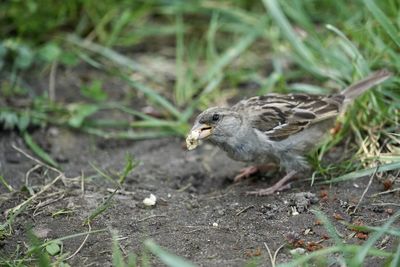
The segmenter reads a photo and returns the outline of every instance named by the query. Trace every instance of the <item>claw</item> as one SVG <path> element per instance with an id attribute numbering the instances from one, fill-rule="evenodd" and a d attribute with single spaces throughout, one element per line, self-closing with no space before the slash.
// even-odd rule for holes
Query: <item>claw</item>
<path id="1" fill-rule="evenodd" d="M 255 195 L 260 196 L 271 195 L 277 192 L 285 190 L 290 188 L 291 183 L 287 183 L 291 180 L 292 180 L 296 173 L 296 171 L 291 171 L 272 186 L 268 188 L 261 189 L 253 191 L 250 191 L 246 192 L 246 195 Z"/>
<path id="2" fill-rule="evenodd" d="M 268 163 L 266 164 L 254 166 L 251 166 L 241 169 L 239 174 L 234 177 L 234 183 L 236 183 L 240 182 L 245 179 L 259 172 L 265 172 L 276 169 L 277 167 L 277 165 L 273 163 Z"/>
<path id="3" fill-rule="evenodd" d="M 239 174 L 234 177 L 234 183 L 236 183 L 240 182 L 245 179 L 248 178 L 254 174 L 257 174 L 255 173 L 259 172 L 259 168 L 256 166 L 252 166 L 248 167 L 241 169 Z"/>

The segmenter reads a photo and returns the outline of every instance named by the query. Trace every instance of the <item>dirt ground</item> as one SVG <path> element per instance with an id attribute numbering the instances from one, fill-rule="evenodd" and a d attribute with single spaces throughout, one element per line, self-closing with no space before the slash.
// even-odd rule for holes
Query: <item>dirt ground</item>
<path id="1" fill-rule="evenodd" d="M 127 178 L 123 186 L 124 191 L 116 194 L 110 207 L 92 222 L 91 229 L 115 229 L 120 237 L 121 248 L 124 253 L 133 252 L 139 254 L 143 251 L 143 241 L 150 238 L 173 253 L 186 258 L 200 266 L 243 266 L 253 258 L 258 257 L 258 266 L 272 266 L 265 244 L 273 251 L 284 245 L 277 257 L 277 264 L 292 260 L 290 250 L 297 246 L 309 251 L 334 244 L 311 210 L 319 209 L 329 217 L 345 242 L 362 244 L 369 235 L 357 233 L 343 225 L 343 222 L 362 223 L 366 225 L 382 225 L 387 218 L 399 208 L 400 194 L 388 194 L 370 198 L 372 194 L 385 190 L 383 184 L 375 178 L 356 214 L 350 215 L 349 211 L 357 204 L 370 178 L 330 185 L 315 185 L 302 181 L 293 184 L 291 189 L 272 196 L 260 197 L 245 195 L 246 191 L 269 186 L 279 178 L 279 174 L 261 175 L 233 185 L 233 177 L 244 164 L 233 161 L 215 147 L 205 144 L 197 150 L 188 152 L 181 138 L 165 138 L 153 140 L 133 141 L 106 140 L 55 126 L 32 131 L 33 138 L 49 151 L 50 155 L 59 162 L 67 179 L 58 182 L 17 217 L 13 225 L 13 234 L 0 242 L 0 251 L 3 256 L 11 256 L 19 245 L 23 252 L 28 241 L 27 233 L 29 228 L 44 241 L 87 231 L 83 223 L 102 201 L 110 195 L 115 186 L 96 172 L 91 164 L 110 174 L 123 170 L 126 152 L 132 155 L 141 163 Z M 29 197 L 29 192 L 19 190 L 25 185 L 26 174 L 36 163 L 15 150 L 12 145 L 18 147 L 31 154 L 19 136 L 13 132 L 0 132 L 0 172 L 17 192 L 9 194 L 4 187 L 0 187 L 0 201 L 1 221 L 5 221 L 5 211 L 17 205 Z M 67 261 L 71 266 L 112 266 L 112 243 L 110 231 L 91 234 L 77 254 Z M 56 177 L 55 173 L 39 168 L 29 175 L 29 185 L 37 191 Z M 63 251 L 73 253 L 79 248 L 85 236 L 64 240 Z M 397 244 L 391 237 L 387 236 L 378 242 L 379 248 L 393 249 Z M 141 201 L 151 193 L 157 197 L 157 204 L 153 207 L 146 207 Z M 382 262 L 381 258 L 369 258 L 367 266 L 379 266 Z M 156 258 L 152 258 L 153 266 L 163 266 Z M 61 210 L 69 212 L 58 215 L 53 214 Z M 82 190 L 82 174 L 84 178 L 84 190 Z"/>

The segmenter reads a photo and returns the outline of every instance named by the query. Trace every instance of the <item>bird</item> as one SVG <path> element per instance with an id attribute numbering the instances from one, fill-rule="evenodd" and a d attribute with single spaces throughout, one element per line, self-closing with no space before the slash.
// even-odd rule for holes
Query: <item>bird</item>
<path id="1" fill-rule="evenodd" d="M 230 107 L 211 107 L 200 113 L 196 118 L 194 124 L 187 137 L 186 142 L 188 150 L 196 149 L 201 140 L 206 140 L 226 152 L 228 156 L 234 160 L 249 163 L 254 165 L 244 168 L 234 179 L 235 183 L 262 170 L 267 170 L 276 163 L 285 174 L 277 183 L 269 187 L 246 192 L 251 195 L 268 195 L 289 188 L 292 180 L 310 174 L 311 168 L 305 156 L 320 143 L 333 127 L 338 116 L 343 113 L 348 105 L 355 99 L 370 88 L 380 84 L 392 76 L 391 72 L 386 69 L 382 69 L 373 73 L 336 94 L 326 95 L 321 95 L 301 93 L 291 93 L 287 94 L 271 93 L 242 100 Z"/>

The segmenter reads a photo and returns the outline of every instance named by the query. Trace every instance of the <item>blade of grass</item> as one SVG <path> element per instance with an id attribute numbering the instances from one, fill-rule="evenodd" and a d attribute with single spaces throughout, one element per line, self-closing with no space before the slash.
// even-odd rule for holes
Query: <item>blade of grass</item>
<path id="1" fill-rule="evenodd" d="M 147 115 L 146 114 L 127 107 L 122 103 L 114 102 L 106 102 L 108 103 L 104 103 L 99 106 L 100 109 L 114 109 L 119 110 L 128 114 L 139 117 L 140 119 L 147 120 L 154 120 L 154 121 L 159 120 L 151 116 Z"/>
<path id="2" fill-rule="evenodd" d="M 339 252 L 354 254 L 360 250 L 360 246 L 356 245 L 345 245 L 341 247 L 335 246 L 329 247 L 318 250 L 309 254 L 304 255 L 290 262 L 278 265 L 277 267 L 292 267 L 305 266 L 302 264 L 310 263 L 313 259 L 317 258 L 326 257 L 329 255 Z M 392 253 L 373 248 L 371 248 L 367 251 L 370 256 L 387 257 L 391 257 Z M 351 266 L 363 266 L 361 265 L 348 265 Z"/>
<path id="3" fill-rule="evenodd" d="M 217 61 L 213 63 L 213 64 L 209 69 L 205 75 L 199 80 L 195 87 L 200 88 L 204 86 L 211 81 L 212 81 L 215 76 L 221 73 L 222 70 L 227 66 L 238 56 L 242 53 L 254 42 L 261 32 L 257 28 L 250 31 L 247 35 L 243 37 L 231 47 L 227 49 Z"/>
<path id="4" fill-rule="evenodd" d="M 327 77 L 331 79 L 336 80 L 343 75 L 336 69 L 327 64 L 325 64 L 323 59 L 327 54 L 326 48 L 319 43 L 317 36 L 312 36 L 312 32 L 308 33 L 310 36 L 306 38 L 308 39 L 314 47 L 310 45 L 306 45 L 290 24 L 279 4 L 277 0 L 263 0 L 263 3 L 269 13 L 279 28 L 284 37 L 285 37 L 295 52 L 289 51 L 290 55 L 294 61 L 307 71 L 323 77 Z M 312 52 L 312 48 L 317 51 L 314 53 Z M 281 41 L 276 44 L 281 46 Z M 315 56 L 319 54 L 318 58 Z M 331 56 L 330 56 L 330 58 L 336 58 Z"/>
<path id="5" fill-rule="evenodd" d="M 47 153 L 34 141 L 29 133 L 25 131 L 24 133 L 23 131 L 23 138 L 27 146 L 39 157 L 44 161 L 54 167 L 59 167 L 59 165 L 52 159 L 48 153 Z"/>
<path id="6" fill-rule="evenodd" d="M 117 186 L 120 186 L 113 178 L 105 173 L 92 163 L 90 161 L 89 164 L 98 174 L 104 178 Z"/>
<path id="7" fill-rule="evenodd" d="M 194 111 L 199 104 L 201 100 L 205 95 L 209 94 L 217 88 L 218 86 L 222 81 L 223 76 L 219 75 L 210 81 L 207 85 L 197 97 L 193 100 L 192 101 L 182 114 L 180 120 L 181 122 L 185 122 L 188 121 L 193 114 Z"/>
<path id="8" fill-rule="evenodd" d="M 45 248 L 48 245 L 54 242 L 61 242 L 65 240 L 71 239 L 77 237 L 84 236 L 90 234 L 106 232 L 109 230 L 107 229 L 100 229 L 98 230 L 94 230 L 78 233 L 54 239 L 50 240 L 47 241 L 40 245 L 41 248 Z M 27 253 L 28 255 L 30 252 L 30 250 L 28 250 Z"/>
<path id="9" fill-rule="evenodd" d="M 389 266 L 390 267 L 396 267 L 400 266 L 400 242 L 397 248 L 394 256 Z"/>
<path id="10" fill-rule="evenodd" d="M 363 1 L 367 8 L 372 14 L 379 23 L 384 29 L 386 32 L 397 45 L 399 48 L 400 46 L 400 39 L 399 30 L 394 27 L 395 23 L 392 22 L 385 14 L 376 4 L 374 0 L 363 0 Z"/>
<path id="11" fill-rule="evenodd" d="M 370 226 L 360 225 L 356 225 L 345 222 L 342 222 L 342 224 L 346 225 L 347 228 L 358 231 L 365 232 L 373 232 L 380 231 L 381 229 L 381 227 Z M 398 237 L 400 237 L 400 231 L 398 231 L 398 229 L 393 228 L 391 229 L 387 229 L 385 233 L 388 234 Z"/>
<path id="12" fill-rule="evenodd" d="M 9 192 L 13 192 L 15 190 L 11 187 L 13 186 L 10 186 L 2 175 L 0 175 L 0 181 L 6 188 Z"/>
<path id="13" fill-rule="evenodd" d="M 113 16 L 116 20 L 112 28 L 112 30 L 108 37 L 106 42 L 106 46 L 110 47 L 111 46 L 115 43 L 122 31 L 125 26 L 130 22 L 132 18 L 131 14 L 131 10 L 124 10 L 123 9 L 122 14 Z"/>
<path id="14" fill-rule="evenodd" d="M 327 231 L 329 235 L 334 241 L 337 247 L 340 248 L 341 252 L 342 252 L 345 259 L 349 259 L 350 257 L 350 255 L 343 250 L 344 243 L 338 234 L 334 226 L 331 222 L 321 211 L 315 210 L 313 211 L 312 211 L 323 224 L 324 227 Z M 343 261 L 343 257 L 339 257 L 341 258 L 339 259 Z"/>
<path id="15" fill-rule="evenodd" d="M 43 252 L 41 248 L 41 242 L 38 237 L 35 236 L 32 231 L 29 231 L 28 234 L 29 239 L 31 244 L 30 243 L 29 249 L 30 247 L 30 253 L 28 254 L 33 254 L 38 262 L 38 266 L 43 267 L 50 267 L 51 265 L 51 263 L 50 258 L 48 254 Z"/>
<path id="16" fill-rule="evenodd" d="M 255 14 L 251 12 L 247 12 L 247 11 L 241 8 L 239 8 L 233 5 L 231 5 L 221 1 L 202 1 L 201 4 L 204 8 L 220 12 L 221 14 L 225 14 L 238 20 L 238 24 L 244 24 L 247 26 L 254 27 L 258 27 L 260 22 L 260 16 L 256 16 L 259 14 Z"/>
<path id="17" fill-rule="evenodd" d="M 339 247 L 339 248 L 344 245 L 343 241 L 340 238 L 335 228 L 328 218 L 320 211 L 318 210 L 314 210 L 312 211 L 322 223 L 327 231 L 329 235 L 334 241 L 337 247 Z"/>
<path id="18" fill-rule="evenodd" d="M 119 184 L 123 184 L 127 176 L 138 166 L 139 162 L 134 159 L 133 156 L 128 153 L 127 153 L 125 157 L 125 164 L 124 169 L 120 175 L 119 176 Z"/>
<path id="19" fill-rule="evenodd" d="M 378 240 L 389 228 L 400 215 L 400 211 L 399 211 L 393 215 L 381 228 L 380 226 L 380 230 L 376 232 L 371 236 L 368 239 L 363 245 L 361 248 L 352 259 L 351 262 L 350 266 L 362 266 L 362 264 L 369 251 L 372 247 Z"/>
<path id="20" fill-rule="evenodd" d="M 135 132 L 131 130 L 123 131 L 116 131 L 114 132 L 106 131 L 99 129 L 87 127 L 82 127 L 80 130 L 87 133 L 101 137 L 107 139 L 120 139 L 139 140 L 157 138 L 172 136 L 176 135 L 179 130 L 175 131 L 171 131 L 167 129 L 155 131 L 147 131 Z M 180 132 L 184 132 L 182 129 Z"/>
<path id="21" fill-rule="evenodd" d="M 154 241 L 150 240 L 146 240 L 144 243 L 146 248 L 148 249 L 155 255 L 165 264 L 168 266 L 173 267 L 195 267 L 195 265 L 180 257 L 170 253 L 165 250 L 156 244 Z"/>
<path id="22" fill-rule="evenodd" d="M 214 11 L 210 20 L 210 24 L 208 28 L 206 38 L 207 36 L 207 61 L 209 62 L 214 61 L 217 57 L 218 55 L 216 47 L 216 36 L 218 28 L 219 22 L 219 12 L 215 11 Z"/>
<path id="23" fill-rule="evenodd" d="M 187 89 L 185 85 L 185 79 L 186 73 L 184 63 L 184 52 L 185 54 L 184 45 L 184 25 L 182 16 L 181 12 L 176 15 L 176 73 L 176 77 L 175 90 L 174 88 L 176 102 L 178 105 L 182 105 L 186 99 Z"/>
<path id="24" fill-rule="evenodd" d="M 344 33 L 337 28 L 332 25 L 328 24 L 327 23 L 326 28 L 331 31 L 332 31 L 338 35 L 352 51 L 352 55 L 351 55 L 353 59 L 356 63 L 356 66 L 360 75 L 365 76 L 368 72 L 369 74 L 369 69 L 368 65 L 366 61 L 360 52 L 356 47 L 347 37 Z"/>
<path id="25" fill-rule="evenodd" d="M 115 189 L 113 193 L 104 201 L 94 210 L 84 222 L 84 225 L 86 225 L 90 223 L 98 216 L 104 212 L 110 207 L 112 202 L 111 202 L 118 189 L 119 188 Z"/>
<path id="26" fill-rule="evenodd" d="M 181 112 L 172 104 L 164 97 L 162 96 L 153 89 L 143 84 L 136 81 L 135 81 L 126 75 L 122 74 L 117 74 L 120 78 L 127 82 L 129 85 L 145 94 L 148 98 L 156 102 L 166 109 L 169 112 L 177 118 L 180 118 L 181 114 Z"/>
<path id="27" fill-rule="evenodd" d="M 113 62 L 132 71 L 136 71 L 141 73 L 152 80 L 157 82 L 161 82 L 154 73 L 152 73 L 135 61 L 111 49 L 87 40 L 84 40 L 74 35 L 68 35 L 66 38 L 67 41 L 75 45 L 91 52 L 96 53 Z"/>
<path id="28" fill-rule="evenodd" d="M 112 231 L 112 258 L 113 266 L 116 267 L 125 267 L 126 265 L 121 251 L 119 247 L 118 237 L 116 231 Z"/>
<path id="29" fill-rule="evenodd" d="M 286 17 L 283 13 L 277 1 L 275 0 L 263 0 L 262 2 L 269 12 L 269 13 L 278 25 L 282 32 L 291 44 L 295 50 L 306 62 L 311 64 L 315 64 L 315 60 L 312 53 L 310 51 L 294 31 Z"/>
<path id="30" fill-rule="evenodd" d="M 375 172 L 376 168 L 377 167 L 372 167 L 374 168 L 369 168 L 357 171 L 351 172 L 336 178 L 334 178 L 328 181 L 319 182 L 316 184 L 327 184 L 357 179 L 363 177 L 370 175 Z M 400 162 L 393 162 L 395 163 L 390 163 L 381 165 L 377 171 L 378 172 L 384 172 L 393 170 L 400 169 Z"/>

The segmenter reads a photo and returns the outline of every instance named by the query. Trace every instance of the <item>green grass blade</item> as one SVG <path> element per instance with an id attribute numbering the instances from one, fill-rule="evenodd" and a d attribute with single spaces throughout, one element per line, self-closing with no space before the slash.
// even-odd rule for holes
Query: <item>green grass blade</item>
<path id="1" fill-rule="evenodd" d="M 106 43 L 107 46 L 111 46 L 116 43 L 116 39 L 117 40 L 119 35 L 121 35 L 123 29 L 130 21 L 132 19 L 131 14 L 131 10 L 128 9 L 121 12 L 123 13 L 118 16 L 114 16 L 115 19 L 116 17 L 116 21 L 112 28 L 112 30 L 110 34 Z"/>
<path id="2" fill-rule="evenodd" d="M 27 146 L 39 157 L 45 162 L 49 164 L 54 167 L 59 167 L 59 165 L 51 158 L 49 154 L 44 151 L 32 138 L 30 134 L 28 132 L 24 132 L 23 134 L 23 138 Z"/>
<path id="3" fill-rule="evenodd" d="M 184 60 L 184 51 L 185 53 L 184 46 L 185 48 L 184 39 L 184 25 L 182 15 L 180 13 L 176 15 L 176 74 L 175 93 L 175 97 L 177 105 L 181 105 L 185 102 L 187 93 L 185 82 L 186 74 Z"/>
<path id="4" fill-rule="evenodd" d="M 95 218 L 104 212 L 111 206 L 112 202 L 111 202 L 118 189 L 118 188 L 114 190 L 115 191 L 93 211 L 84 222 L 84 225 L 91 223 Z"/>
<path id="5" fill-rule="evenodd" d="M 146 240 L 144 243 L 146 248 L 148 249 L 155 255 L 166 265 L 170 267 L 195 267 L 195 265 L 180 257 L 170 253 L 159 246 L 153 241 L 151 240 Z"/>
<path id="6" fill-rule="evenodd" d="M 195 109 L 199 104 L 201 100 L 205 95 L 209 94 L 217 88 L 222 81 L 223 76 L 222 75 L 218 75 L 207 84 L 207 85 L 197 97 L 193 100 L 182 114 L 180 120 L 182 122 L 187 122 L 193 114 L 193 113 Z"/>
<path id="7" fill-rule="evenodd" d="M 173 131 L 166 129 L 150 131 L 144 131 L 136 132 L 131 130 L 123 131 L 114 131 L 112 132 L 94 128 L 86 127 L 84 127 L 80 129 L 81 131 L 87 133 L 107 139 L 118 139 L 139 140 L 157 138 L 159 138 L 171 136 L 176 136 L 178 132 L 183 132 L 182 130 L 176 129 L 176 131 Z"/>
<path id="8" fill-rule="evenodd" d="M 400 242 L 397 248 L 394 256 L 389 266 L 390 267 L 396 267 L 400 266 Z"/>
<path id="9" fill-rule="evenodd" d="M 363 0 L 363 1 L 367 8 L 369 10 L 386 32 L 397 45 L 399 48 L 400 46 L 400 39 L 399 30 L 394 27 L 395 23 L 390 20 L 385 14 L 376 4 L 374 0 Z"/>
<path id="10" fill-rule="evenodd" d="M 30 251 L 36 258 L 39 267 L 50 267 L 51 265 L 51 263 L 49 255 L 42 250 L 41 247 L 41 241 L 35 236 L 31 230 L 28 232 L 28 236 L 30 240 Z"/>
<path id="11" fill-rule="evenodd" d="M 357 171 L 352 172 L 330 180 L 317 183 L 318 184 L 326 184 L 340 182 L 344 181 L 353 180 L 373 174 L 376 170 L 376 167 L 372 167 L 374 168 L 369 168 Z M 379 166 L 377 172 L 384 172 L 393 170 L 400 169 L 400 162 L 395 162 L 391 163 L 385 164 Z"/>
<path id="12" fill-rule="evenodd" d="M 125 157 L 125 164 L 124 168 L 122 172 L 119 176 L 119 184 L 121 184 L 122 185 L 129 174 L 138 166 L 139 162 L 135 160 L 133 156 L 131 154 L 127 153 Z"/>
<path id="13" fill-rule="evenodd" d="M 154 101 L 159 104 L 163 107 L 169 112 L 176 117 L 179 118 L 181 115 L 180 111 L 170 102 L 153 89 L 143 84 L 133 80 L 129 77 L 125 75 L 121 74 L 117 76 L 119 76 L 129 84 L 129 85 L 145 94 L 148 98 Z"/>
<path id="14" fill-rule="evenodd" d="M 154 74 L 144 67 L 135 61 L 111 49 L 87 40 L 83 40 L 78 37 L 74 35 L 70 35 L 65 39 L 69 42 L 79 47 L 94 53 L 98 54 L 111 61 L 132 71 L 136 71 L 141 73 L 147 77 L 155 81 L 160 82 Z"/>
<path id="15" fill-rule="evenodd" d="M 59 242 L 70 239 L 77 237 L 84 236 L 90 234 L 106 232 L 109 230 L 105 229 L 100 229 L 98 230 L 94 230 L 78 233 L 66 236 L 65 236 L 58 238 L 47 241 L 45 243 L 41 244 L 41 247 L 44 248 L 48 245 L 54 242 Z M 29 253 L 29 250 L 28 251 Z"/>
<path id="16" fill-rule="evenodd" d="M 334 241 L 337 244 L 335 245 L 339 247 L 343 246 L 344 243 L 343 242 L 340 238 L 335 229 L 335 228 L 328 218 L 320 211 L 316 210 L 315 210 L 313 211 L 312 211 L 323 224 L 329 235 Z"/>
<path id="17" fill-rule="evenodd" d="M 342 247 L 334 246 L 321 249 L 316 251 L 309 254 L 304 255 L 290 262 L 278 265 L 277 267 L 293 267 L 304 266 L 304 264 L 310 263 L 314 259 L 325 257 L 332 254 L 339 252 L 347 253 L 352 254 L 357 253 L 360 249 L 360 245 L 345 245 Z M 373 248 L 371 248 L 367 251 L 368 255 L 380 257 L 391 257 L 392 253 Z M 351 266 L 363 266 L 361 265 L 348 265 Z M 306 267 L 310 265 L 305 265 Z"/>
<path id="18" fill-rule="evenodd" d="M 0 181 L 5 187 L 9 192 L 13 192 L 15 190 L 11 187 L 13 186 L 10 186 L 2 175 L 0 175 Z"/>
<path id="19" fill-rule="evenodd" d="M 256 39 L 261 33 L 258 29 L 253 29 L 248 34 L 243 37 L 236 43 L 232 47 L 228 48 L 216 62 L 214 62 L 210 69 L 207 72 L 200 80 L 198 84 L 194 87 L 200 88 L 204 86 L 211 81 L 212 81 L 215 76 L 221 73 L 222 70 L 227 66 L 238 56 L 246 50 Z"/>
<path id="20" fill-rule="evenodd" d="M 349 49 L 352 53 L 351 54 L 352 59 L 355 61 L 357 69 L 358 69 L 359 73 L 363 76 L 369 73 L 369 69 L 368 65 L 366 61 L 360 52 L 357 48 L 347 37 L 344 33 L 337 28 L 332 25 L 329 24 L 325 26 L 327 29 L 332 31 L 338 35 L 345 43 Z"/>
<path id="21" fill-rule="evenodd" d="M 268 10 L 270 14 L 274 20 L 278 25 L 284 35 L 293 47 L 298 54 L 305 60 L 309 63 L 314 63 L 314 58 L 311 52 L 294 31 L 286 17 L 282 11 L 277 1 L 275 0 L 263 0 L 263 3 Z"/>
<path id="22" fill-rule="evenodd" d="M 238 22 L 239 26 L 243 24 L 247 26 L 254 27 L 259 27 L 259 25 L 260 17 L 253 13 L 229 4 L 222 1 L 202 1 L 201 4 L 204 8 L 219 12 L 230 17 L 234 17 Z"/>
<path id="23" fill-rule="evenodd" d="M 400 215 L 400 211 L 399 211 L 393 215 L 381 228 L 380 230 L 376 232 L 371 236 L 368 239 L 363 245 L 360 250 L 359 250 L 351 261 L 354 265 L 349 264 L 352 266 L 362 266 L 362 264 L 369 251 L 372 247 L 378 240 L 389 228 Z"/>
<path id="24" fill-rule="evenodd" d="M 92 163 L 90 161 L 89 164 L 99 175 L 112 183 L 117 186 L 119 186 L 121 185 L 117 183 L 112 177 L 108 175 Z"/>
<path id="25" fill-rule="evenodd" d="M 112 257 L 113 267 L 126 267 L 125 261 L 119 246 L 118 237 L 116 231 L 112 231 Z"/>
<path id="26" fill-rule="evenodd" d="M 365 232 L 373 232 L 380 231 L 381 229 L 380 227 L 370 226 L 360 225 L 356 225 L 344 222 L 342 222 L 347 228 L 358 231 Z M 391 235 L 398 237 L 400 237 L 400 231 L 397 230 L 399 229 L 393 228 L 389 229 L 387 229 L 385 233 Z"/>

